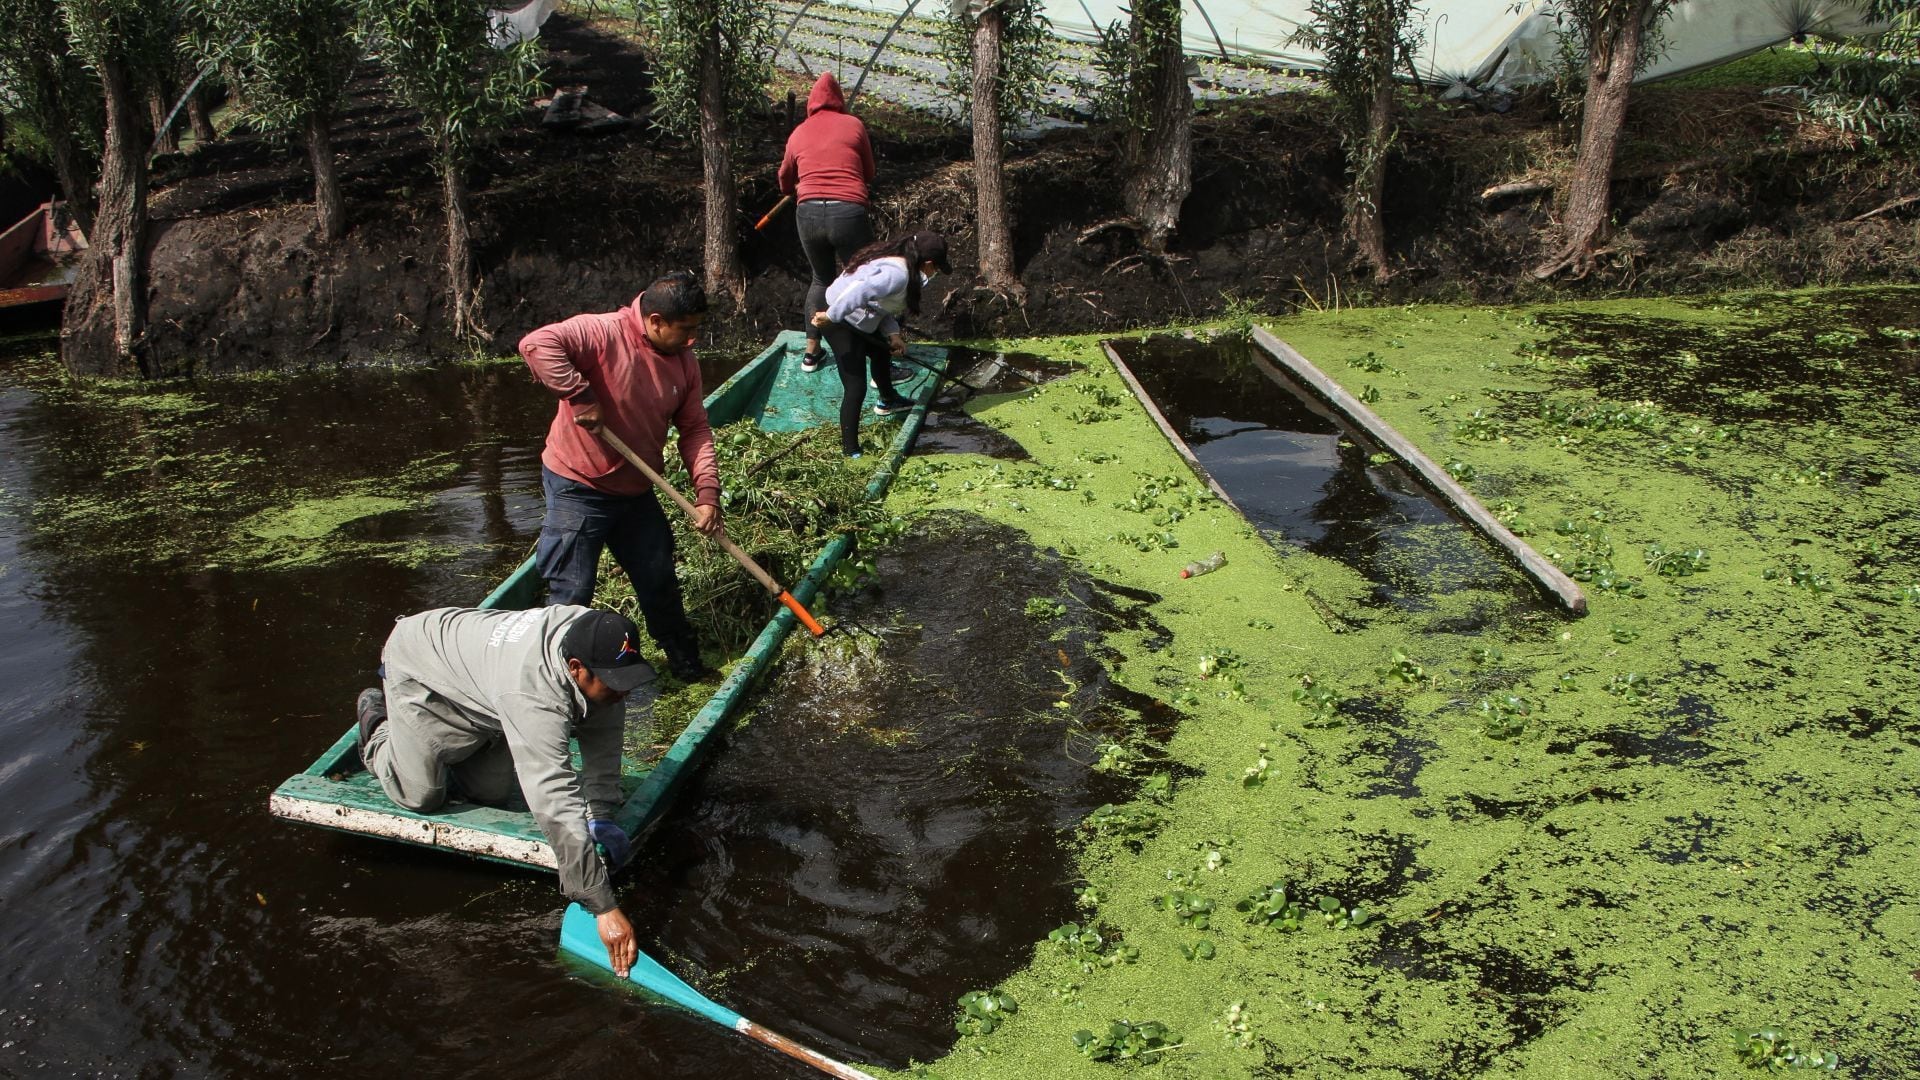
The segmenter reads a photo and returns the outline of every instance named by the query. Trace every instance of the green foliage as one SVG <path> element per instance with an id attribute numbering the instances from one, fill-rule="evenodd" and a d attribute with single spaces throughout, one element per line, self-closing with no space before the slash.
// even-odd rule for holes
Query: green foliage
<path id="1" fill-rule="evenodd" d="M 54 0 L 0 0 L 0 113 L 6 114 L 8 148 L 52 165 L 52 140 L 63 132 L 89 153 L 99 152 L 99 84 L 88 77 L 63 28 L 60 5 Z"/>
<path id="2" fill-rule="evenodd" d="M 1172 913 L 1181 925 L 1201 930 L 1209 929 L 1211 914 L 1215 907 L 1215 902 L 1194 892 L 1181 889 L 1174 889 L 1162 895 L 1153 898 L 1152 902 L 1155 907 Z"/>
<path id="3" fill-rule="evenodd" d="M 955 1022 L 955 1029 L 963 1035 L 986 1035 L 992 1032 L 1018 1011 L 1017 1001 L 1011 996 L 999 990 L 973 990 L 958 999 L 959 1015 Z"/>
<path id="4" fill-rule="evenodd" d="M 1100 835 L 1114 836 L 1127 840 L 1140 840 L 1152 834 L 1164 821 L 1163 815 L 1155 808 L 1148 806 L 1123 807 L 1112 804 L 1105 804 L 1092 812 L 1086 820 L 1087 826 Z"/>
<path id="5" fill-rule="evenodd" d="M 490 44 L 488 15 L 483 7 L 468 0 L 356 0 L 365 46 L 389 73 L 401 97 L 422 115 L 421 126 L 433 146 L 442 168 L 464 162 L 477 142 L 522 116 L 541 86 L 538 41 L 523 41 L 503 50 Z"/>
<path id="6" fill-rule="evenodd" d="M 1156 71 L 1169 41 L 1177 41 L 1181 33 L 1181 0 L 1138 0 L 1123 9 L 1126 21 L 1116 20 L 1099 29 L 1100 38 L 1095 50 L 1095 66 L 1101 75 L 1093 102 L 1096 117 L 1143 131 L 1154 129 L 1156 120 L 1153 93 Z M 1234 320 L 1229 300 L 1229 319 Z"/>
<path id="7" fill-rule="evenodd" d="M 1538 706 L 1528 698 L 1510 693 L 1482 697 L 1476 708 L 1482 717 L 1485 734 L 1492 738 L 1503 740 L 1513 738 L 1524 732 L 1530 718 Z"/>
<path id="8" fill-rule="evenodd" d="M 1139 949 L 1103 936 L 1092 927 L 1069 922 L 1048 933 L 1048 941 L 1057 945 L 1084 974 L 1090 974 L 1096 970 L 1138 962 Z"/>
<path id="9" fill-rule="evenodd" d="M 1175 1049 L 1180 1045 L 1178 1035 L 1158 1021 L 1130 1022 L 1115 1019 L 1101 1035 L 1085 1028 L 1075 1032 L 1072 1039 L 1079 1052 L 1093 1061 L 1131 1062 L 1145 1060 L 1147 1056 Z"/>
<path id="10" fill-rule="evenodd" d="M 171 58 L 173 5 L 163 0 L 59 0 L 60 11 L 74 54 L 89 68 L 97 72 L 108 62 L 123 65 L 137 80 L 152 73 Z"/>
<path id="11" fill-rule="evenodd" d="M 1555 79 L 1555 96 L 1567 101 L 1578 97 L 1584 85 L 1588 60 L 1597 49 L 1610 56 L 1622 28 L 1637 11 L 1644 21 L 1639 51 L 1634 59 L 1635 71 L 1643 71 L 1667 48 L 1661 25 L 1679 0 L 1547 0 L 1538 13 L 1552 21 L 1558 45 Z"/>
<path id="12" fill-rule="evenodd" d="M 1770 580 L 1787 579 L 1793 585 L 1817 596 L 1823 594 L 1832 592 L 1834 587 L 1826 574 L 1818 572 L 1805 562 L 1793 560 L 1783 569 L 1770 567 L 1762 572 L 1763 579 Z"/>
<path id="13" fill-rule="evenodd" d="M 1366 924 L 1373 918 L 1361 905 L 1346 906 L 1333 896 L 1322 896 L 1316 903 L 1325 925 L 1335 930 L 1356 929 Z"/>
<path id="14" fill-rule="evenodd" d="M 1656 542 L 1647 547 L 1644 554 L 1646 565 L 1660 575 L 1668 578 L 1690 576 L 1708 570 L 1708 556 L 1706 551 L 1700 548 L 1669 550 L 1663 544 Z"/>
<path id="15" fill-rule="evenodd" d="M 1303 674 L 1300 679 L 1301 685 L 1292 692 L 1291 696 L 1295 703 L 1309 710 L 1309 716 L 1302 726 L 1309 728 L 1333 728 L 1343 726 L 1344 720 L 1339 712 L 1340 698 L 1334 690 L 1317 684 L 1311 674 Z"/>
<path id="16" fill-rule="evenodd" d="M 1349 182 L 1345 197 L 1349 219 L 1358 211 L 1379 214 L 1363 178 L 1374 176 L 1383 165 L 1397 134 L 1392 124 L 1376 127 L 1372 113 L 1377 94 L 1392 84 L 1394 71 L 1412 67 L 1425 35 L 1413 23 L 1414 0 L 1309 0 L 1306 19 L 1289 41 L 1322 53 L 1319 77 L 1334 101 L 1334 123 L 1346 153 Z"/>
<path id="17" fill-rule="evenodd" d="M 1267 743 L 1262 743 L 1257 746 L 1258 756 L 1255 762 L 1243 770 L 1241 784 L 1245 787 L 1257 787 L 1263 785 L 1267 779 L 1271 766 L 1271 762 L 1268 756 L 1269 750 Z"/>
<path id="18" fill-rule="evenodd" d="M 1290 898 L 1284 883 L 1273 883 L 1235 904 L 1236 910 L 1247 913 L 1248 922 L 1263 925 L 1284 932 L 1297 932 L 1303 928 L 1307 915 L 1306 909 Z"/>
<path id="19" fill-rule="evenodd" d="M 1839 1055 L 1833 1051 L 1803 1050 L 1776 1029 L 1770 1027 L 1757 1030 L 1740 1029 L 1733 1033 L 1733 1048 L 1736 1058 L 1749 1068 L 1775 1072 L 1791 1070 L 1815 1070 L 1836 1071 L 1839 1064 Z"/>
<path id="20" fill-rule="evenodd" d="M 699 136 L 701 120 L 700 87 L 703 61 L 711 44 L 713 60 L 720 68 L 720 84 L 728 117 L 738 119 L 764 107 L 767 85 L 773 74 L 772 59 L 777 42 L 774 7 L 745 0 L 663 0 L 645 7 L 644 16 L 655 79 L 653 122 L 663 129 L 690 138 Z"/>
<path id="21" fill-rule="evenodd" d="M 1398 648 L 1391 652 L 1389 662 L 1376 668 L 1376 677 L 1383 682 L 1396 681 L 1408 686 L 1420 686 L 1430 684 L 1433 680 L 1423 667 Z"/>
<path id="22" fill-rule="evenodd" d="M 996 6 L 1003 23 L 1000 64 L 995 80 L 1003 135 L 1043 110 L 1046 89 L 1059 54 L 1059 44 L 1039 4 L 1025 0 L 1009 0 Z M 949 73 L 947 88 L 954 94 L 963 113 L 971 111 L 973 79 L 973 34 L 983 6 L 978 0 L 953 3 L 940 33 L 940 53 Z"/>
<path id="23" fill-rule="evenodd" d="M 1897 146 L 1920 143 L 1920 56 L 1920 4 L 1912 0 L 1872 0 L 1867 6 L 1875 17 L 1887 21 L 1890 29 L 1876 37 L 1836 43 L 1822 41 L 1814 46 L 1820 63 L 1801 85 L 1776 88 L 1774 92 L 1796 99 L 1812 121 L 1833 126 L 1870 144 Z"/>
<path id="24" fill-rule="evenodd" d="M 1058 619 L 1066 614 L 1067 607 L 1059 601 L 1049 597 L 1034 597 L 1027 600 L 1024 607 L 1024 614 L 1030 619 L 1042 622 Z"/>
<path id="25" fill-rule="evenodd" d="M 837 429 L 830 425 L 797 435 L 767 433 L 751 423 L 733 423 L 714 430 L 722 490 L 721 503 L 728 535 L 773 573 L 791 583 L 829 540 L 843 532 L 857 536 L 860 554 L 842 562 L 828 582 L 829 589 L 858 590 L 872 571 L 872 555 L 908 528 L 904 518 L 866 496 L 871 472 L 849 465 L 841 451 Z M 707 641 L 728 654 L 745 649 L 778 606 L 721 548 L 694 532 L 684 514 L 669 512 L 676 542 L 680 582 L 686 605 Z M 640 618 L 626 576 L 612 572 L 609 553 L 599 579 L 595 603 Z M 665 478 L 685 492 L 691 485 L 674 443 L 667 448 Z"/>
<path id="26" fill-rule="evenodd" d="M 243 117 L 260 130 L 274 133 L 301 132 L 312 117 L 328 118 L 335 112 L 360 56 L 353 0 L 186 0 L 192 21 L 191 50 L 200 60 L 218 62 L 223 77 L 237 90 Z"/>

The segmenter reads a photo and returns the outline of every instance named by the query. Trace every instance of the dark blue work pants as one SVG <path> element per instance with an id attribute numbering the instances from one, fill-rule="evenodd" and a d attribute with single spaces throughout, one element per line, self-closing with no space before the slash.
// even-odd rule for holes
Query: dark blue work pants
<path id="1" fill-rule="evenodd" d="M 632 584 L 648 632 L 671 660 L 699 657 L 697 639 L 686 614 L 674 564 L 675 544 L 673 533 L 654 492 L 630 496 L 603 493 L 542 467 L 546 509 L 535 554 L 537 568 L 548 586 L 550 604 L 591 605 L 601 551 L 609 550 Z"/>

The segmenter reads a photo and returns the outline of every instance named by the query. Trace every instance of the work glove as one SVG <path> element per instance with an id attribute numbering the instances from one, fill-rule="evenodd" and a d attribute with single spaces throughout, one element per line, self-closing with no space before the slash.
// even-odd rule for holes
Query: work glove
<path id="1" fill-rule="evenodd" d="M 599 846 L 610 869 L 617 871 L 627 862 L 631 854 L 631 843 L 627 833 L 610 819 L 589 819 L 589 831 L 592 841 Z"/>

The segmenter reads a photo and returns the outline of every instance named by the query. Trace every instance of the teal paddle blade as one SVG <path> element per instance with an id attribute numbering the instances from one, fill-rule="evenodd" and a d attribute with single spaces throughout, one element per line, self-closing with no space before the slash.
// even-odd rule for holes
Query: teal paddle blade
<path id="1" fill-rule="evenodd" d="M 657 997 L 685 1008 L 715 1022 L 737 1030 L 742 1021 L 741 1015 L 706 998 L 642 951 L 628 974 L 628 979 Z M 595 917 L 577 904 L 570 904 L 563 918 L 561 945 L 563 950 L 608 971 L 612 970 L 608 953 L 599 936 Z"/>

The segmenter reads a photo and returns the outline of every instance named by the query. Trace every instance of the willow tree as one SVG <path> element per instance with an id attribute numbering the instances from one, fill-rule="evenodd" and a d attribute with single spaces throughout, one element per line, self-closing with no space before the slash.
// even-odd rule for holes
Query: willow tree
<path id="1" fill-rule="evenodd" d="M 1122 201 L 1127 213 L 1139 226 L 1148 251 L 1163 255 L 1192 184 L 1191 155 L 1192 103 L 1181 42 L 1181 0 L 1134 0 L 1126 25 L 1116 22 L 1103 31 L 1098 63 L 1105 77 L 1099 101 L 1100 113 L 1122 127 Z"/>
<path id="2" fill-rule="evenodd" d="M 171 0 L 60 0 L 62 19 L 75 54 L 99 79 L 105 115 L 105 134 L 93 231 L 69 295 L 63 319 L 63 361 L 73 371 L 98 374 L 154 374 L 147 351 L 146 252 L 148 154 L 138 113 L 153 72 L 171 58 Z"/>
<path id="3" fill-rule="evenodd" d="M 943 44 L 953 88 L 963 96 L 971 117 L 975 187 L 978 275 L 983 285 L 1018 297 L 1022 293 L 1013 253 L 1011 220 L 1005 184 L 1004 150 L 1011 126 L 1038 113 L 1056 54 L 1056 44 L 1037 0 L 954 0 Z"/>
<path id="4" fill-rule="evenodd" d="M 1394 118 L 1394 72 L 1403 66 L 1410 68 L 1423 36 L 1412 24 L 1415 9 L 1412 0 L 1309 0 L 1307 21 L 1293 37 L 1294 42 L 1319 51 L 1323 57 L 1322 80 L 1331 96 L 1346 163 L 1347 188 L 1343 198 L 1345 230 L 1361 262 L 1371 266 L 1376 282 L 1391 277 L 1382 209 L 1387 157 L 1397 134 Z"/>
<path id="5" fill-rule="evenodd" d="M 475 0 L 356 0 L 366 46 L 386 70 L 403 100 L 421 114 L 420 125 L 429 142 L 443 192 L 451 327 L 456 337 L 479 338 L 486 332 L 480 320 L 467 172 L 477 145 L 491 133 L 507 126 L 524 113 L 541 86 L 536 41 L 523 41 L 499 50 L 489 43 L 490 17 Z"/>
<path id="6" fill-rule="evenodd" d="M 69 211 L 84 233 L 91 233 L 93 224 L 92 168 L 99 146 L 97 87 L 88 77 L 65 32 L 55 0 L 0 0 L 0 106 L 17 124 L 14 140 L 53 168 Z"/>
<path id="7" fill-rule="evenodd" d="M 1532 276 L 1543 280 L 1569 270 L 1578 278 L 1590 273 L 1598 251 L 1611 229 L 1611 189 L 1614 164 L 1625 121 L 1632 81 L 1653 57 L 1658 23 L 1668 15 L 1676 0 L 1551 0 L 1545 12 L 1556 19 L 1573 54 L 1583 60 L 1584 80 L 1580 142 L 1566 194 L 1561 237 L 1556 252 L 1532 270 Z"/>
<path id="8" fill-rule="evenodd" d="M 344 235 L 346 219 L 330 129 L 361 53 L 354 36 L 355 14 L 352 0 L 189 0 L 195 18 L 194 51 L 200 59 L 217 63 L 228 84 L 237 90 L 242 114 L 261 131 L 302 139 L 314 176 L 316 228 L 322 240 L 330 242 Z"/>
<path id="9" fill-rule="evenodd" d="M 703 263 L 705 286 L 710 295 L 730 297 L 737 308 L 745 303 L 745 276 L 739 256 L 737 187 L 732 164 L 733 129 L 737 121 L 764 106 L 776 43 L 772 6 L 752 0 L 660 0 L 645 10 L 654 70 L 655 124 L 672 133 L 697 138 L 701 147 L 704 185 L 704 230 Z"/>

